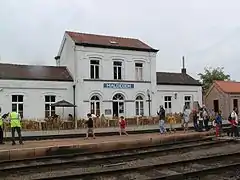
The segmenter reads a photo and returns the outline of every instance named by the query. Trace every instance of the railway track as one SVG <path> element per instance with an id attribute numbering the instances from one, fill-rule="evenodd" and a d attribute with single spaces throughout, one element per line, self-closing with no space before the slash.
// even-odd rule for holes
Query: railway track
<path id="1" fill-rule="evenodd" d="M 0 179 L 10 180 L 13 179 L 76 179 L 110 179 L 136 179 L 134 178 L 129 178 L 134 174 L 139 174 L 137 179 L 142 179 L 143 170 L 151 174 L 151 171 L 159 167 L 166 167 L 173 163 L 177 165 L 185 162 L 181 158 L 190 152 L 202 152 L 205 156 L 211 147 L 219 149 L 222 147 L 232 146 L 236 149 L 238 142 L 231 140 L 212 141 L 210 138 L 200 140 L 184 142 L 175 144 L 163 145 L 137 149 L 125 150 L 92 154 L 80 154 L 66 155 L 51 157 L 47 157 L 35 159 L 27 159 L 23 161 L 10 161 L 0 162 Z M 173 161 L 177 159 L 181 159 L 178 163 Z M 126 177 L 122 178 L 124 174 Z M 231 153 L 226 156 L 232 155 Z"/>

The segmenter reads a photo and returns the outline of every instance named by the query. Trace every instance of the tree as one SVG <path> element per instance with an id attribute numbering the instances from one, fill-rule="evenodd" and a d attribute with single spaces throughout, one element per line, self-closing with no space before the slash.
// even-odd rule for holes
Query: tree
<path id="1" fill-rule="evenodd" d="M 230 75 L 226 74 L 225 75 L 224 68 L 222 67 L 213 68 L 211 67 L 208 67 L 204 68 L 204 73 L 199 73 L 200 79 L 203 85 L 203 92 L 205 92 L 209 89 L 213 82 L 213 81 L 217 80 L 221 80 L 226 81 L 230 80 Z"/>

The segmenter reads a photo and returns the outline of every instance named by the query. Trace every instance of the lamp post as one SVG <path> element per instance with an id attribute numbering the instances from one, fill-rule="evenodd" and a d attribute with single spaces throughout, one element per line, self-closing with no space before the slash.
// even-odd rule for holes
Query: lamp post
<path id="1" fill-rule="evenodd" d="M 148 99 L 147 99 L 149 110 L 149 118 L 151 115 L 151 107 L 150 102 L 151 104 L 151 98 L 150 91 L 151 90 L 147 89 L 147 93 Z"/>

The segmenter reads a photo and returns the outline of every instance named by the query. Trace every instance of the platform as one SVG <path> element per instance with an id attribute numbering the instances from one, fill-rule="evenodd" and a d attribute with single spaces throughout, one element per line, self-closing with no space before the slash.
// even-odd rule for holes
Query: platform
<path id="1" fill-rule="evenodd" d="M 0 145 L 0 161 L 9 160 L 23 159 L 28 158 L 38 157 L 71 153 L 101 152 L 115 150 L 135 148 L 141 147 L 145 147 L 153 145 L 157 145 L 167 143 L 171 143 L 184 140 L 198 139 L 209 135 L 213 135 L 213 132 L 190 132 L 186 133 L 182 132 L 176 132 L 176 133 L 164 135 L 160 135 L 159 133 L 143 134 L 124 136 L 97 137 L 96 139 L 91 139 L 85 140 L 82 138 L 55 140 L 33 141 L 24 142 L 26 143 L 24 145 L 20 145 L 12 146 L 10 142 L 4 145 Z"/>
<path id="2" fill-rule="evenodd" d="M 33 140 L 42 140 L 55 139 L 72 138 L 76 138 L 85 137 L 86 129 L 73 129 L 69 130 L 62 130 L 56 131 L 58 130 L 40 131 L 22 131 L 22 135 L 24 140 L 26 141 Z M 139 134 L 148 133 L 159 132 L 159 125 L 157 124 L 155 125 L 146 125 L 132 126 L 128 126 L 126 129 L 129 134 Z M 119 131 L 119 127 L 109 127 L 107 128 L 98 128 L 94 129 L 95 133 L 99 136 L 107 136 L 118 135 Z M 11 134 L 10 132 L 6 132 L 4 136 L 5 136 L 5 141 L 10 141 L 11 139 Z M 181 125 L 182 124 L 175 124 L 174 127 L 178 130 L 182 130 Z M 169 128 L 169 124 L 166 124 L 166 128 Z M 191 127 L 192 125 L 193 124 L 188 125 Z"/>
<path id="3" fill-rule="evenodd" d="M 58 130 L 38 131 L 22 131 L 22 134 L 24 141 L 37 140 L 61 139 L 66 138 L 76 138 L 85 137 L 86 129 L 73 129 L 69 130 L 62 130 L 56 131 Z M 129 134 L 138 134 L 159 132 L 159 126 L 160 125 L 157 124 L 153 125 L 146 125 L 132 126 L 128 126 L 126 130 L 127 130 Z M 118 127 L 108 127 L 106 128 L 97 128 L 93 131 L 99 136 L 107 136 L 118 135 L 119 129 Z M 6 141 L 10 141 L 11 139 L 11 133 L 9 132 L 5 132 L 4 135 L 4 140 Z M 175 124 L 174 127 L 177 131 L 182 130 L 181 124 Z M 190 131 L 192 129 L 193 131 L 193 124 L 189 122 L 189 127 Z M 228 122 L 224 120 L 223 125 L 228 128 Z M 169 129 L 170 124 L 166 124 L 166 128 Z"/>

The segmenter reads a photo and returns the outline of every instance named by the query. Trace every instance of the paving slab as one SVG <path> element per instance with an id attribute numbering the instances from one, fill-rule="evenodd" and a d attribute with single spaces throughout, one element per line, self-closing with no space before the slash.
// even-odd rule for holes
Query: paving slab
<path id="1" fill-rule="evenodd" d="M 96 137 L 96 139 L 92 139 L 84 140 L 83 138 L 65 139 L 60 140 L 58 139 L 53 140 L 35 141 L 29 141 L 22 145 L 18 145 L 13 146 L 9 143 L 0 146 L 0 161 L 9 160 L 13 160 L 29 158 L 56 155 L 74 153 L 88 153 L 110 151 L 115 150 L 136 148 L 140 147 L 144 147 L 168 143 L 173 143 L 179 141 L 194 139 L 198 139 L 205 136 L 212 135 L 214 132 L 190 132 L 186 133 L 182 132 L 177 132 L 172 134 L 162 135 L 156 133 L 136 135 L 122 136 Z"/>

